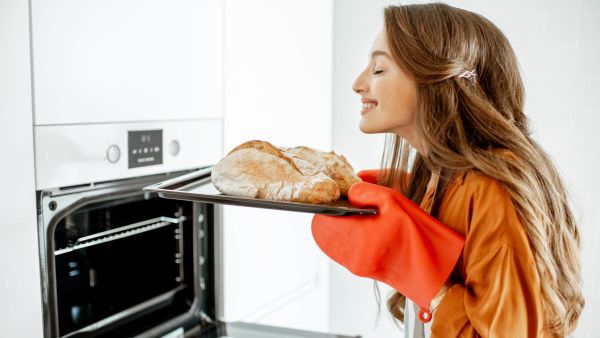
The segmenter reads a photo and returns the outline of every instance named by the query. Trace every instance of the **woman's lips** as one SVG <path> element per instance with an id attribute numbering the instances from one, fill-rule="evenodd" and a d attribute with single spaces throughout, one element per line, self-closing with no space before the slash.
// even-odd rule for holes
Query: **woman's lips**
<path id="1" fill-rule="evenodd" d="M 361 115 L 365 115 L 366 114 L 370 111 L 376 107 L 377 107 L 378 103 L 376 100 L 368 99 L 363 99 L 362 102 L 362 106 Z"/>

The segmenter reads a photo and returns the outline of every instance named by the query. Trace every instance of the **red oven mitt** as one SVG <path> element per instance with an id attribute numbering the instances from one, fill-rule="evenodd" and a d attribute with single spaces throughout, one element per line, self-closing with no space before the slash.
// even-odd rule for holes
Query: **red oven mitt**
<path id="1" fill-rule="evenodd" d="M 431 320 L 429 304 L 448 278 L 461 254 L 464 243 L 464 237 L 438 221 L 405 196 L 393 189 L 361 181 L 352 185 L 349 191 L 349 200 L 355 207 L 378 207 L 378 215 L 329 216 L 318 214 L 312 219 L 312 232 L 314 240 L 324 253 L 356 275 L 370 278 L 386 283 L 421 307 L 419 318 L 424 322 Z"/>
<path id="2" fill-rule="evenodd" d="M 367 170 L 362 170 L 357 173 L 357 177 L 358 176 L 365 182 L 376 184 L 378 183 L 379 176 L 380 174 L 380 170 L 378 169 L 371 169 Z"/>
<path id="3" fill-rule="evenodd" d="M 366 170 L 358 171 L 357 176 L 359 176 L 362 180 L 362 181 L 375 184 L 379 184 L 379 180 L 381 175 L 384 175 L 388 173 L 389 169 L 370 169 Z M 408 179 L 410 175 L 409 173 L 405 173 L 406 178 Z"/>

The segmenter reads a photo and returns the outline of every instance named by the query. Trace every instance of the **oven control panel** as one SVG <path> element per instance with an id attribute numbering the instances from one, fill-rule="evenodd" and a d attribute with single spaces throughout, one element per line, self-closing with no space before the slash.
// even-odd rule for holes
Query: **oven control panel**
<path id="1" fill-rule="evenodd" d="M 163 136 L 162 129 L 157 130 L 148 130 L 128 131 L 128 168 L 133 168 L 161 164 L 163 163 L 163 149 L 162 144 Z"/>
<path id="2" fill-rule="evenodd" d="M 188 120 L 157 121 L 39 126 L 34 126 L 36 185 L 37 190 L 113 180 L 186 170 L 214 165 L 222 158 L 222 119 L 194 119 Z"/>

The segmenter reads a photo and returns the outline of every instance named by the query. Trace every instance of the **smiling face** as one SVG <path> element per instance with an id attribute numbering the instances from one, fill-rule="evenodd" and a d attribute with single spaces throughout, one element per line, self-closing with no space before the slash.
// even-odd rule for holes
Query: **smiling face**
<path id="1" fill-rule="evenodd" d="M 406 139 L 412 145 L 416 148 L 414 136 L 414 122 L 416 106 L 416 85 L 409 75 L 404 71 L 393 61 L 384 32 L 379 32 L 373 44 L 368 65 L 359 75 L 352 87 L 355 92 L 361 95 L 362 107 L 361 113 L 362 117 L 359 126 L 360 130 L 365 133 L 382 133 L 386 132 L 395 133 Z"/>

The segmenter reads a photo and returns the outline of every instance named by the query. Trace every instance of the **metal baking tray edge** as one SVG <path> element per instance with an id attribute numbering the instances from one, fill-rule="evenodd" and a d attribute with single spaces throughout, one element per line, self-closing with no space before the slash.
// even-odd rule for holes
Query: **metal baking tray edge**
<path id="1" fill-rule="evenodd" d="M 344 197 L 331 204 L 313 204 L 248 198 L 219 194 L 202 194 L 184 191 L 180 189 L 193 185 L 197 185 L 202 181 L 212 185 L 210 178 L 212 167 L 208 167 L 161 182 L 143 188 L 144 191 L 158 193 L 159 196 L 164 198 L 208 203 L 260 208 L 269 209 L 321 214 L 342 216 L 345 215 L 373 215 L 377 213 L 377 209 L 365 208 L 359 208 L 353 207 Z"/>

